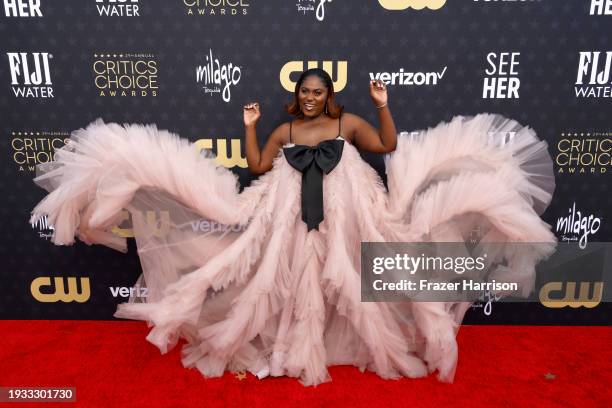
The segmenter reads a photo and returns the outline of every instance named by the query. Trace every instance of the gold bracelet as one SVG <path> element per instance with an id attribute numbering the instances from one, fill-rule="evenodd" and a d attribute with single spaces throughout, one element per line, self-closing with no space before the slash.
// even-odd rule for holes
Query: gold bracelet
<path id="1" fill-rule="evenodd" d="M 380 106 L 376 106 L 377 109 L 380 109 L 385 107 L 386 105 L 387 107 L 387 102 L 386 102 Z"/>

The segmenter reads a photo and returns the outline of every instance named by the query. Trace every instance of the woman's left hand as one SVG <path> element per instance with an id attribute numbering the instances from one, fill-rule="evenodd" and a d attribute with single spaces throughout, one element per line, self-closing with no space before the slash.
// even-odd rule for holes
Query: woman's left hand
<path id="1" fill-rule="evenodd" d="M 370 81 L 369 85 L 370 89 L 370 95 L 374 103 L 377 107 L 387 103 L 387 98 L 388 98 L 386 86 L 382 80 L 378 79 L 379 80 L 374 80 Z"/>

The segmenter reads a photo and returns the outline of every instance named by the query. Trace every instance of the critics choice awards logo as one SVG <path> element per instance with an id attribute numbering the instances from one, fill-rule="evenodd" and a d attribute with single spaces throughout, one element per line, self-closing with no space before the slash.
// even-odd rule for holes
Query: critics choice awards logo
<path id="1" fill-rule="evenodd" d="M 139 97 L 158 96 L 158 62 L 155 56 L 151 54 L 141 53 L 102 53 L 98 54 L 94 54 L 94 60 L 92 64 L 92 69 L 94 76 L 94 83 L 99 96 L 111 97 L 122 96 Z"/>
<path id="2" fill-rule="evenodd" d="M 562 134 L 556 145 L 555 163 L 559 174 L 583 174 L 587 173 L 596 174 L 601 174 L 608 173 L 612 163 L 612 132 L 569 132 Z"/>
<path id="3" fill-rule="evenodd" d="M 54 160 L 56 150 L 63 147 L 69 140 L 69 132 L 52 132 L 42 131 L 30 132 L 12 131 L 11 138 L 12 158 L 19 172 L 34 173 L 36 165 L 49 162 Z"/>
<path id="4" fill-rule="evenodd" d="M 199 15 L 203 16 L 208 15 L 212 16 L 223 15 L 228 15 L 232 16 L 241 15 L 247 15 L 250 5 L 251 0 L 180 0 L 185 8 L 187 15 Z"/>

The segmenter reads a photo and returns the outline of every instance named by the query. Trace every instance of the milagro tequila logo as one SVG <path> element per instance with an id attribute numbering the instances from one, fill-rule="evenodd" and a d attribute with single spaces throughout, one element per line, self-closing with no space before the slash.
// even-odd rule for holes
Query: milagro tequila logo
<path id="1" fill-rule="evenodd" d="M 218 59 L 213 57 L 212 51 L 210 48 L 209 53 L 206 57 L 206 64 L 197 66 L 196 69 L 196 83 L 203 83 L 202 87 L 206 95 L 207 94 L 221 93 L 223 101 L 229 102 L 231 98 L 231 93 L 230 86 L 237 85 L 241 77 L 241 68 L 231 63 L 221 65 Z"/>
<path id="2" fill-rule="evenodd" d="M 491 316 L 492 312 L 492 307 L 493 302 L 499 301 L 502 297 L 502 296 L 493 292 L 489 290 L 483 290 L 477 300 L 472 303 L 471 308 L 473 309 L 482 308 L 485 316 Z"/>
<path id="3" fill-rule="evenodd" d="M 40 0 L 4 0 L 4 9 L 6 17 L 42 17 L 43 15 L 40 8 L 41 3 Z"/>
<path id="4" fill-rule="evenodd" d="M 333 2 L 330 0 L 296 0 L 297 11 L 304 15 L 314 13 L 318 21 L 323 21 L 325 17 L 325 4 Z"/>
<path id="5" fill-rule="evenodd" d="M 34 98 L 54 98 L 50 68 L 50 61 L 54 55 L 44 52 L 7 52 L 9 67 L 11 78 L 11 84 L 15 97 Z"/>
<path id="6" fill-rule="evenodd" d="M 124 16 L 129 17 L 140 16 L 139 11 L 139 5 L 137 4 L 139 0 L 95 0 L 97 10 L 100 16 L 108 16 L 112 17 L 119 16 Z"/>
<path id="7" fill-rule="evenodd" d="M 44 215 L 46 216 L 41 217 L 37 222 L 31 224 L 33 229 L 37 230 L 39 237 L 48 240 L 52 238 L 54 230 L 54 228 L 48 221 L 48 216 Z"/>
<path id="8" fill-rule="evenodd" d="M 581 51 L 579 54 L 579 59 L 577 76 L 575 84 L 575 96 L 578 98 L 612 98 L 612 77 L 611 73 L 612 59 L 612 51 Z"/>
<path id="9" fill-rule="evenodd" d="M 576 210 L 576 203 L 574 202 L 572 206 L 568 211 L 568 215 L 564 217 L 558 217 L 556 225 L 556 232 L 562 234 L 560 240 L 566 242 L 573 242 L 578 241 L 580 249 L 586 248 L 588 241 L 588 237 L 598 232 L 601 226 L 601 218 L 590 215 L 583 214 L 579 211 Z"/>
<path id="10" fill-rule="evenodd" d="M 182 0 L 183 5 L 187 8 L 187 15 L 247 15 L 250 5 L 250 0 Z"/>

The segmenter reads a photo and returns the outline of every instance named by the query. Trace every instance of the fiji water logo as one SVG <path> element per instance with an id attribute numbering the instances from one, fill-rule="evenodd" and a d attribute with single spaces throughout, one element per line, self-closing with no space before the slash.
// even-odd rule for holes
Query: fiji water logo
<path id="1" fill-rule="evenodd" d="M 575 83 L 575 93 L 576 97 L 593 98 L 599 98 L 603 97 L 608 98 L 612 95 L 612 51 L 579 51 L 579 62 L 577 76 Z"/>
<path id="2" fill-rule="evenodd" d="M 590 215 L 582 214 L 581 211 L 576 211 L 576 205 L 574 202 L 572 206 L 568 211 L 568 215 L 564 217 L 558 217 L 556 225 L 556 232 L 561 234 L 560 241 L 569 242 L 573 242 L 578 241 L 580 249 L 586 248 L 588 241 L 588 237 L 598 232 L 601 226 L 601 218 Z"/>
<path id="3" fill-rule="evenodd" d="M 11 86 L 14 93 L 15 97 L 36 98 L 53 98 L 53 85 L 51 77 L 50 62 L 54 55 L 44 52 L 7 52 L 11 82 Z"/>
<path id="4" fill-rule="evenodd" d="M 125 16 L 129 17 L 140 16 L 139 9 L 138 0 L 95 0 L 97 10 L 100 16 L 105 16 L 112 17 L 119 16 L 117 17 Z"/>

